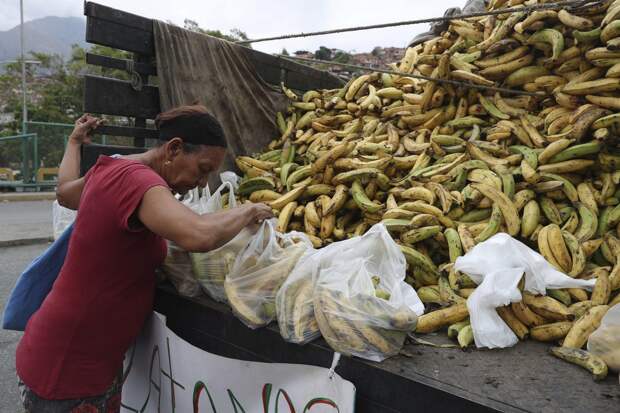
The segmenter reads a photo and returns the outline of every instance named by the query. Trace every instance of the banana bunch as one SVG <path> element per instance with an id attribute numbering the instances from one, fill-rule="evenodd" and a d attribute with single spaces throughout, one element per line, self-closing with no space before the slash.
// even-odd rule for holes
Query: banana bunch
<path id="1" fill-rule="evenodd" d="M 311 277 L 302 277 L 292 282 L 286 284 L 278 293 L 276 297 L 276 310 L 278 323 L 282 337 L 289 342 L 300 343 L 305 343 L 319 335 L 319 327 L 314 313 L 313 302 L 314 284 Z"/>
<path id="2" fill-rule="evenodd" d="M 251 328 L 258 328 L 266 325 L 276 318 L 276 306 L 275 301 L 277 292 L 308 247 L 305 242 L 299 241 L 283 247 L 278 254 L 268 257 L 261 256 L 259 251 L 253 251 L 254 255 L 246 256 L 239 267 L 235 267 L 235 271 L 228 274 L 223 284 L 226 298 L 233 311 L 242 322 Z"/>
<path id="3" fill-rule="evenodd" d="M 415 328 L 417 318 L 416 314 L 406 307 L 401 308 L 388 312 L 389 306 L 384 305 L 390 297 L 389 293 L 376 287 L 374 296 L 359 294 L 348 298 L 344 293 L 320 284 L 316 286 L 313 299 L 315 316 L 322 335 L 328 343 L 334 350 L 347 355 L 353 355 L 368 359 L 379 361 L 398 353 L 402 347 L 407 334 Z"/>
<path id="4" fill-rule="evenodd" d="M 276 120 L 280 133 L 260 155 L 239 157 L 236 163 L 245 176 L 239 187 L 240 202 L 267 202 L 277 214 L 279 231 L 305 231 L 316 248 L 363 234 L 374 224 L 382 222 L 401 248 L 408 264 L 407 282 L 414 286 L 427 306 L 427 313 L 418 320 L 417 332 L 424 333 L 452 327 L 468 319 L 465 301 L 477 286 L 467 275 L 451 269 L 456 258 L 498 232 L 506 232 L 541 253 L 554 267 L 572 277 L 597 280 L 593 293 L 580 289 L 550 290 L 544 298 L 525 295 L 523 301 L 497 310 L 519 338 L 555 342 L 564 340 L 572 348 L 581 348 L 602 310 L 620 301 L 620 61 L 620 0 L 607 0 L 575 9 L 507 13 L 502 15 L 452 20 L 447 31 L 431 40 L 407 49 L 401 61 L 391 67 L 405 75 L 370 73 L 354 77 L 341 89 L 307 91 L 302 95 L 281 86 L 292 101 L 287 113 L 279 113 Z M 368 346 L 354 326 L 329 317 L 322 322 L 318 314 L 319 327 L 339 322 L 328 342 L 336 346 L 347 337 L 357 337 L 360 349 Z M 538 95 L 512 95 L 409 77 L 408 73 L 530 92 Z M 493 0 L 487 7 L 491 10 L 533 4 L 539 1 Z M 317 299 L 335 313 L 333 292 L 322 292 Z M 469 343 L 466 329 L 461 342 Z"/>

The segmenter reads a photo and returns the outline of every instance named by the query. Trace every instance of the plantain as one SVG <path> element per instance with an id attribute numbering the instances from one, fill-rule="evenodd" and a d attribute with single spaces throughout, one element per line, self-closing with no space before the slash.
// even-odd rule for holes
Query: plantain
<path id="1" fill-rule="evenodd" d="M 563 341 L 562 346 L 572 348 L 579 349 L 583 347 L 591 333 L 595 331 L 599 326 L 602 318 L 608 310 L 608 305 L 597 305 L 591 304 L 594 305 L 576 320 Z"/>
<path id="2" fill-rule="evenodd" d="M 559 347 L 553 347 L 550 351 L 551 354 L 563 360 L 570 362 L 586 369 L 592 373 L 594 380 L 598 381 L 603 380 L 607 377 L 608 370 L 607 366 L 601 358 L 583 350 L 573 348 Z"/>

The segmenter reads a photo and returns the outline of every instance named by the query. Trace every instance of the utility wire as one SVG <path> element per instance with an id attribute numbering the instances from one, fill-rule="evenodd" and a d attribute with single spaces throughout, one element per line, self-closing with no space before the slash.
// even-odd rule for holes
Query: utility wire
<path id="1" fill-rule="evenodd" d="M 460 87 L 468 87 L 514 95 L 524 95 L 540 97 L 546 97 L 545 93 L 530 92 L 499 87 L 481 85 L 470 82 L 448 79 L 443 79 L 397 71 L 352 64 L 329 61 L 276 54 L 275 56 L 292 61 L 296 60 L 305 62 L 325 64 L 366 71 L 371 72 L 377 72 L 390 74 L 435 82 L 449 84 Z"/>
<path id="2" fill-rule="evenodd" d="M 315 36 L 339 33 L 400 26 L 449 21 L 454 20 L 460 20 L 473 17 L 478 17 L 504 14 L 518 12 L 527 12 L 539 10 L 572 9 L 576 9 L 586 5 L 591 6 L 599 4 L 604 0 L 570 0 L 553 3 L 536 4 L 531 6 L 517 7 L 488 11 L 463 14 L 452 16 L 447 16 L 387 23 L 328 30 L 314 32 L 291 34 L 247 40 L 236 41 L 237 44 L 245 44 L 262 42 L 276 40 Z"/>

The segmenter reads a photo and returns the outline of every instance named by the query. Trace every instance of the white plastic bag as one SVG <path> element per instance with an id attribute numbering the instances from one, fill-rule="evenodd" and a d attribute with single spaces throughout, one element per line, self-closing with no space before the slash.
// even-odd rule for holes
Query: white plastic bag
<path id="1" fill-rule="evenodd" d="M 364 235 L 345 242 L 338 250 L 337 258 L 332 266 L 320 270 L 316 285 L 314 297 L 314 310 L 322 335 L 334 350 L 344 354 L 357 356 L 368 360 L 379 361 L 398 353 L 403 344 L 407 334 L 415 329 L 417 317 L 424 313 L 424 307 L 413 288 L 404 281 L 406 273 L 406 263 L 403 255 L 383 224 L 376 224 Z"/>
<path id="2" fill-rule="evenodd" d="M 287 341 L 299 344 L 305 344 L 317 338 L 321 335 L 314 313 L 314 306 L 313 297 L 316 280 L 321 269 L 327 268 L 337 263 L 340 258 L 339 254 L 348 250 L 348 246 L 358 242 L 357 238 L 349 239 L 332 243 L 320 249 L 309 249 L 301 258 L 278 292 L 276 299 L 276 310 L 278 323 L 281 335 Z"/>
<path id="3" fill-rule="evenodd" d="M 174 286 L 179 294 L 186 297 L 196 297 L 202 295 L 202 290 L 200 285 L 193 274 L 191 262 L 188 252 L 183 249 L 173 242 L 168 240 L 168 250 L 167 255 L 160 269 L 166 277 Z"/>
<path id="4" fill-rule="evenodd" d="M 53 225 L 53 236 L 54 240 L 58 239 L 62 234 L 67 227 L 75 220 L 77 213 L 78 212 L 64 207 L 59 204 L 57 200 L 55 200 L 52 205 Z"/>
<path id="5" fill-rule="evenodd" d="M 200 284 L 207 294 L 217 301 L 226 302 L 226 295 L 224 289 L 224 281 L 227 275 L 231 270 L 236 258 L 239 253 L 250 241 L 253 233 L 249 228 L 245 228 L 230 241 L 216 250 L 198 253 L 190 253 L 193 271 Z M 224 189 L 228 188 L 229 192 L 227 205 L 231 208 L 236 207 L 236 202 L 234 194 L 233 184 L 229 182 L 224 182 L 207 200 L 199 205 L 197 212 L 201 214 L 211 213 L 219 211 L 224 208 L 224 197 L 222 193 Z"/>
<path id="6" fill-rule="evenodd" d="M 168 246 L 168 250 L 166 258 L 160 269 L 164 275 L 173 285 L 180 295 L 188 297 L 196 297 L 202 295 L 202 289 L 195 276 L 192 268 L 192 264 L 189 253 L 172 241 L 167 241 Z M 197 187 L 188 193 L 187 198 L 181 202 L 196 212 L 202 202 L 210 196 L 208 186 L 200 191 Z M 201 191 L 203 195 L 202 199 L 199 195 Z"/>
<path id="7" fill-rule="evenodd" d="M 276 231 L 277 220 L 271 219 L 263 222 L 260 227 L 247 246 L 239 253 L 231 271 L 227 276 L 224 285 L 227 299 L 234 312 L 242 322 L 251 328 L 256 328 L 266 325 L 275 319 L 275 301 L 277 292 L 303 254 L 312 246 L 305 234 L 294 232 L 283 234 Z"/>
<path id="8" fill-rule="evenodd" d="M 589 338 L 587 344 L 588 351 L 602 358 L 605 362 L 610 370 L 620 373 L 620 304 L 616 304 L 603 316 L 600 327 L 592 333 Z"/>
<path id="9" fill-rule="evenodd" d="M 580 288 L 591 290 L 596 280 L 584 280 L 572 278 L 558 271 L 539 254 L 522 243 L 505 233 L 499 233 L 477 245 L 464 256 L 457 258 L 454 268 L 469 275 L 479 285 L 468 299 L 467 304 L 476 346 L 492 348 L 513 346 L 519 340 L 516 336 L 496 313 L 496 308 L 523 299 L 517 285 L 525 272 L 525 290 L 532 293 L 545 295 L 547 289 Z"/>
<path id="10" fill-rule="evenodd" d="M 227 182 L 231 184 L 234 191 L 237 191 L 239 186 L 239 182 L 241 178 L 234 172 L 230 171 L 226 171 L 221 173 L 220 174 L 220 179 L 222 183 L 222 184 L 227 183 Z"/>

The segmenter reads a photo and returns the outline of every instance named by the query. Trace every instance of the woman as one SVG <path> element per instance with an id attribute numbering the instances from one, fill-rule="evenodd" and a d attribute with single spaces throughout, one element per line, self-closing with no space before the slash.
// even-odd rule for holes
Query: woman
<path id="1" fill-rule="evenodd" d="M 27 412 L 118 412 L 120 408 L 120 373 L 124 354 L 135 339 L 152 308 L 155 283 L 154 271 L 166 257 L 166 239 L 173 241 L 188 251 L 207 251 L 217 248 L 230 240 L 246 226 L 273 217 L 270 208 L 263 204 L 247 204 L 230 210 L 199 216 L 183 205 L 173 196 L 173 192 L 182 194 L 197 186 L 205 186 L 209 173 L 218 170 L 225 156 L 226 144 L 221 126 L 202 106 L 183 106 L 161 114 L 156 119 L 160 140 L 159 145 L 141 154 L 117 158 L 101 156 L 85 176 L 79 178 L 80 144 L 90 142 L 89 133 L 101 123 L 96 117 L 84 116 L 77 121 L 60 166 L 57 196 L 59 203 L 78 212 L 64 265 L 51 291 L 29 322 L 17 350 L 16 363 L 22 397 Z"/>

